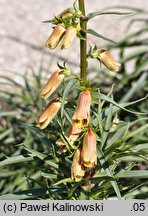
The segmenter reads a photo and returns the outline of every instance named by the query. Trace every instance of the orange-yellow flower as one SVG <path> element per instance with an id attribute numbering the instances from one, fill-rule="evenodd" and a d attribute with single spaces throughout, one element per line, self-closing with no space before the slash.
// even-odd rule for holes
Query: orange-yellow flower
<path id="1" fill-rule="evenodd" d="M 82 128 L 78 127 L 76 123 L 73 123 L 69 128 L 66 134 L 67 141 L 71 144 L 69 145 L 73 145 L 73 144 L 77 139 L 81 133 L 82 132 Z M 64 149 L 64 153 L 66 150 L 66 141 L 63 139 L 61 138 L 57 140 L 56 143 L 59 147 L 60 145 L 60 152 L 62 153 Z M 65 149 L 64 147 L 65 145 Z"/>
<path id="2" fill-rule="evenodd" d="M 85 173 L 85 169 L 84 168 L 82 164 L 81 166 L 81 150 L 80 148 L 78 149 L 77 150 L 74 156 L 71 168 L 71 178 L 77 182 L 81 180 Z"/>
<path id="3" fill-rule="evenodd" d="M 64 26 L 62 24 L 58 24 L 54 29 L 52 33 L 48 39 L 47 40 L 45 44 L 45 46 L 51 49 L 54 49 L 58 44 L 62 38 L 66 30 Z"/>
<path id="4" fill-rule="evenodd" d="M 95 135 L 90 127 L 87 132 L 84 136 L 83 140 L 81 156 L 81 162 L 84 166 L 85 167 L 91 168 L 95 165 L 97 164 L 97 156 L 96 143 L 96 139 Z"/>
<path id="5" fill-rule="evenodd" d="M 59 110 L 61 106 L 61 103 L 59 99 L 57 98 L 53 99 L 52 99 L 47 106 L 40 116 L 38 117 L 37 122 L 37 128 L 38 126 L 41 130 L 42 129 L 46 128 L 51 121 L 55 116 Z"/>
<path id="6" fill-rule="evenodd" d="M 51 76 L 47 83 L 46 84 L 42 89 L 40 92 L 41 97 L 43 97 L 45 99 L 49 97 L 59 86 L 63 80 L 65 76 L 62 70 L 58 70 L 60 71 L 55 71 Z"/>
<path id="7" fill-rule="evenodd" d="M 69 48 L 71 44 L 75 38 L 77 34 L 77 31 L 81 29 L 80 28 L 79 26 L 69 26 L 67 29 L 62 41 L 61 45 L 61 49 Z"/>
<path id="8" fill-rule="evenodd" d="M 89 89 L 85 89 L 84 91 L 80 93 L 80 95 L 78 99 L 78 103 L 74 114 L 72 118 L 75 123 L 77 123 L 77 126 L 81 127 L 82 126 L 87 125 L 89 120 L 90 114 L 91 97 L 90 91 Z"/>
<path id="9" fill-rule="evenodd" d="M 98 53 L 97 59 L 99 59 L 110 71 L 114 71 L 115 72 L 119 71 L 121 64 L 114 60 L 114 59 L 109 52 L 103 49 L 101 50 L 99 50 L 99 55 Z"/>

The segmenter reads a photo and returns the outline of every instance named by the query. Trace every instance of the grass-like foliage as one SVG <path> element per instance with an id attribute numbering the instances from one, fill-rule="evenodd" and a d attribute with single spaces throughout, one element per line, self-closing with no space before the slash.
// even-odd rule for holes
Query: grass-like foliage
<path id="1" fill-rule="evenodd" d="M 72 35 L 69 40 L 63 39 L 61 47 L 63 49 L 70 45 L 73 34 L 77 35 L 81 42 L 80 51 L 81 49 L 81 77 L 77 76 L 71 72 L 70 67 L 62 66 L 58 65 L 58 70 L 52 76 L 45 87 L 43 87 L 49 77 L 40 70 L 37 74 L 32 70 L 32 77 L 13 72 L 23 81 L 19 83 L 5 76 L 0 76 L 5 82 L 2 83 L 3 89 L 0 94 L 1 107 L 0 116 L 0 188 L 0 199 L 51 199 L 55 200 L 68 199 L 76 200 L 83 199 L 109 199 L 115 197 L 118 199 L 147 199 L 148 190 L 147 183 L 148 173 L 147 169 L 148 161 L 148 153 L 147 94 L 147 67 L 148 63 L 147 56 L 147 40 L 140 37 L 147 31 L 147 20 L 142 19 L 143 24 L 138 31 L 128 35 L 116 44 L 110 43 L 110 39 L 108 39 L 109 43 L 106 48 L 119 50 L 119 61 L 121 65 L 119 72 L 113 74 L 104 68 L 101 69 L 93 68 L 95 78 L 88 81 L 86 71 L 86 58 L 96 58 L 110 70 L 116 72 L 119 68 L 120 64 L 113 60 L 108 51 L 102 49 L 98 50 L 97 46 L 91 47 L 87 56 L 86 53 L 86 37 L 87 33 L 108 40 L 103 36 L 101 36 L 92 30 L 87 30 L 86 23 L 95 16 L 111 14 L 122 15 L 127 15 L 129 12 L 124 13 L 115 11 L 96 12 L 85 15 L 83 6 L 84 2 L 79 0 L 79 10 L 75 3 L 73 8 L 60 15 L 49 21 L 56 26 L 54 30 L 62 24 L 62 32 L 67 32 L 67 29 L 72 26 Z M 129 16 L 134 16 L 130 24 L 137 22 L 139 14 L 142 16 L 146 12 L 132 8 L 134 12 Z M 46 43 L 46 46 L 53 49 L 58 45 L 53 43 L 50 36 Z M 132 72 L 128 74 L 128 64 L 132 59 L 133 63 Z M 129 54 L 126 54 L 129 47 L 138 48 Z M 75 124 L 77 133 L 73 133 L 70 129 Z M 49 105 L 49 99 L 42 99 L 40 95 L 44 98 L 50 97 L 51 101 Z M 9 86 L 10 90 L 6 91 L 4 86 Z M 77 19 L 80 19 L 80 26 L 78 27 Z M 55 86 L 59 89 L 52 91 Z M 109 61 L 114 61 L 112 66 Z M 48 119 L 52 117 L 48 123 Z"/>

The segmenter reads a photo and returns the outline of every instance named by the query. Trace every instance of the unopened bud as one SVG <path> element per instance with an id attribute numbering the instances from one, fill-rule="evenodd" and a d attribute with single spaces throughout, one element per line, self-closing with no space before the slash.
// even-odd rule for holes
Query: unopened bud
<path id="1" fill-rule="evenodd" d="M 47 106 L 40 116 L 38 117 L 37 122 L 37 127 L 40 127 L 38 128 L 43 129 L 47 127 L 48 125 L 52 120 L 55 116 L 59 110 L 61 106 L 61 103 L 58 98 L 54 98 L 56 99 L 52 99 Z"/>
<path id="2" fill-rule="evenodd" d="M 56 48 L 56 47 L 62 38 L 66 30 L 61 24 L 58 24 L 54 29 L 52 33 L 48 39 L 47 40 L 45 44 L 46 47 L 52 49 Z"/>
<path id="3" fill-rule="evenodd" d="M 67 29 L 61 44 L 61 49 L 64 49 L 69 48 L 76 36 L 77 35 L 78 27 L 71 26 L 70 25 Z"/>
<path id="4" fill-rule="evenodd" d="M 121 64 L 114 60 L 114 59 L 108 51 L 101 49 L 103 50 L 99 50 L 99 56 L 98 54 L 97 59 L 99 59 L 110 71 L 114 71 L 115 72 L 119 71 Z"/>

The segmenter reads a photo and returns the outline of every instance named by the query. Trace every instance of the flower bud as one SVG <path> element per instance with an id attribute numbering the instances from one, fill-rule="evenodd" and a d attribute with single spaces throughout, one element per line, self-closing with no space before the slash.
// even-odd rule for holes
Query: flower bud
<path id="1" fill-rule="evenodd" d="M 73 123 L 69 128 L 66 134 L 66 137 L 67 139 L 71 146 L 72 144 L 73 146 L 73 144 L 79 136 L 81 134 L 82 130 L 80 127 L 78 127 L 76 123 Z M 62 146 L 66 146 L 66 143 L 64 142 L 67 142 L 63 139 L 61 138 L 57 140 L 56 143 L 57 145 L 61 147 Z"/>
<path id="2" fill-rule="evenodd" d="M 67 29 L 61 44 L 61 49 L 64 49 L 69 48 L 77 34 L 78 28 L 79 27 L 69 26 Z"/>
<path id="3" fill-rule="evenodd" d="M 81 149 L 77 149 L 77 150 L 74 156 L 71 168 L 71 178 L 77 182 L 80 181 L 83 176 L 84 176 L 85 172 L 83 165 L 81 165 Z"/>
<path id="4" fill-rule="evenodd" d="M 72 118 L 75 123 L 76 121 L 77 125 L 78 126 L 82 126 L 87 125 L 89 120 L 90 114 L 91 97 L 90 91 L 89 89 L 85 89 L 84 91 L 80 93 L 80 95 L 78 99 L 78 103 L 74 114 Z"/>
<path id="5" fill-rule="evenodd" d="M 91 128 L 89 128 L 87 132 L 84 136 L 83 140 L 81 156 L 81 162 L 84 166 L 85 167 L 92 168 L 93 166 L 97 164 L 97 160 L 96 139 L 95 134 L 93 132 Z"/>
<path id="6" fill-rule="evenodd" d="M 62 25 L 63 24 L 58 24 L 54 29 L 52 33 L 48 39 L 47 40 L 45 44 L 46 47 L 52 49 L 54 49 L 58 44 L 62 38 L 66 30 Z"/>
<path id="7" fill-rule="evenodd" d="M 74 15 L 72 12 L 72 9 L 70 8 L 68 8 L 66 9 L 56 16 L 55 18 L 51 20 L 52 24 L 58 24 L 60 20 L 60 19 L 64 20 L 68 19 Z"/>
<path id="8" fill-rule="evenodd" d="M 64 75 L 62 70 L 58 71 L 56 71 L 52 74 L 50 78 L 46 84 L 41 90 L 40 92 L 40 96 L 45 99 L 52 95 L 52 94 L 59 86 L 63 80 L 65 76 L 66 75 Z"/>
<path id="9" fill-rule="evenodd" d="M 61 103 L 58 98 L 54 98 L 56 99 L 52 99 L 47 106 L 40 116 L 38 117 L 37 122 L 37 128 L 38 126 L 41 130 L 42 129 L 46 128 L 51 121 L 55 116 L 59 110 L 61 106 Z"/>
<path id="10" fill-rule="evenodd" d="M 97 59 L 99 59 L 110 71 L 114 71 L 115 72 L 119 71 L 121 64 L 114 60 L 110 53 L 107 51 L 103 49 L 98 51 L 100 52 L 99 53 Z"/>

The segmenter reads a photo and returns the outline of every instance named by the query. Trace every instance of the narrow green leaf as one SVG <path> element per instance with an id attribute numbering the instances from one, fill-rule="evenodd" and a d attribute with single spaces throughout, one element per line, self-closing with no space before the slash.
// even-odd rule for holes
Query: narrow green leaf
<path id="1" fill-rule="evenodd" d="M 87 15 L 88 19 L 91 19 L 97 16 L 106 15 L 130 15 L 134 12 L 125 12 L 111 11 L 102 12 L 96 11 L 98 12 L 94 12 L 90 13 Z"/>
<path id="2" fill-rule="evenodd" d="M 29 157 L 25 157 L 21 155 L 20 156 L 12 157 L 6 159 L 0 162 L 0 167 L 2 167 L 14 164 L 20 163 L 29 162 L 34 160 L 34 158 L 30 156 L 31 157 L 27 156 Z"/>
<path id="3" fill-rule="evenodd" d="M 1 140 L 8 136 L 8 135 L 12 133 L 13 129 L 14 128 L 10 128 L 8 129 L 2 133 L 0 135 L 0 140 Z"/>
<path id="4" fill-rule="evenodd" d="M 47 155 L 45 155 L 37 151 L 26 146 L 24 146 L 24 150 L 25 149 L 31 153 L 35 156 L 42 160 L 49 165 L 57 169 L 58 169 L 58 165 L 57 164 L 52 162 L 52 161 L 47 159 Z"/>
<path id="5" fill-rule="evenodd" d="M 57 175 L 49 173 L 41 172 L 41 175 L 46 178 L 53 179 L 57 179 Z"/>
<path id="6" fill-rule="evenodd" d="M 5 112 L 7 111 L 2 112 L 4 111 L 0 112 L 0 117 L 14 116 L 17 116 L 18 114 L 18 112 L 16 111 L 9 111 Z"/>
<path id="7" fill-rule="evenodd" d="M 124 140 L 126 140 L 130 138 L 135 136 L 137 134 L 142 133 L 148 128 L 148 124 L 146 124 L 133 131 L 127 134 L 124 138 Z"/>
<path id="8" fill-rule="evenodd" d="M 130 91 L 126 91 L 128 92 L 120 99 L 119 103 L 124 103 L 129 101 L 135 93 L 141 90 L 146 83 L 147 77 L 148 77 L 147 72 L 144 72 L 140 77 L 134 84 L 134 86 L 131 86 L 133 87 L 128 90 Z"/>
<path id="9" fill-rule="evenodd" d="M 65 178 L 67 179 L 63 179 L 55 183 L 53 186 L 56 186 L 62 184 L 68 183 L 72 183 L 74 181 L 70 178 Z"/>
<path id="10" fill-rule="evenodd" d="M 74 87 L 78 82 L 78 80 L 73 78 L 73 79 L 70 80 L 66 86 L 66 88 L 64 90 L 62 99 L 61 114 L 61 118 L 63 118 L 64 111 L 64 107 L 66 98 L 69 93 Z"/>
<path id="11" fill-rule="evenodd" d="M 127 123 L 125 126 L 125 123 L 122 127 L 118 128 L 117 129 L 116 133 L 111 137 L 112 138 L 108 140 L 107 147 L 108 147 L 107 150 L 108 153 L 110 153 L 117 147 L 113 148 L 112 148 L 111 152 L 108 152 L 109 149 L 108 148 L 113 145 L 113 144 L 117 142 L 121 139 L 122 139 L 125 134 L 125 131 L 126 133 L 128 128 L 129 130 L 129 126 Z"/>
<path id="12" fill-rule="evenodd" d="M 106 144 L 108 143 L 106 143 L 108 135 L 109 135 L 110 130 L 111 126 L 112 116 L 113 104 L 110 104 L 109 109 L 108 115 L 107 115 L 105 127 L 102 135 L 102 148 L 103 150 L 106 148 Z"/>
<path id="13" fill-rule="evenodd" d="M 34 135 L 37 137 L 35 138 L 37 138 L 42 142 L 49 147 L 51 147 L 52 143 L 51 144 L 50 140 L 41 132 L 42 131 L 37 128 L 33 127 L 34 126 L 26 123 L 22 123 L 24 124 L 19 124 L 19 127 L 27 129 Z"/>
<path id="14" fill-rule="evenodd" d="M 6 177 L 18 175 L 18 173 L 21 171 L 17 170 L 19 171 L 14 170 L 16 171 L 11 171 L 7 170 L 3 169 L 5 170 L 1 170 L 0 174 L 0 178 L 8 178 Z"/>
<path id="15" fill-rule="evenodd" d="M 148 48 L 146 47 L 147 48 L 139 49 L 138 50 L 131 53 L 124 57 L 120 60 L 121 64 L 129 61 L 136 58 L 136 57 L 140 57 L 139 56 L 144 54 L 147 53 Z"/>
<path id="16" fill-rule="evenodd" d="M 103 168 L 109 177 L 115 178 L 114 177 L 111 171 L 110 171 L 108 163 L 104 155 L 104 154 L 99 146 L 98 146 L 97 150 L 98 158 Z M 121 195 L 120 190 L 116 181 L 110 181 L 114 189 L 114 190 L 117 195 L 118 199 L 121 199 Z"/>
<path id="17" fill-rule="evenodd" d="M 87 32 L 88 33 L 92 35 L 107 41 L 112 43 L 117 44 L 116 42 L 112 40 L 101 35 L 95 31 L 91 29 L 88 29 Z"/>
<path id="18" fill-rule="evenodd" d="M 0 200 L 19 200 L 30 199 L 34 199 L 32 198 L 37 199 L 35 198 L 40 197 L 46 194 L 47 190 L 43 189 L 29 189 L 31 190 L 27 190 L 23 191 L 10 194 L 8 194 L 0 196 Z"/>
<path id="19" fill-rule="evenodd" d="M 119 172 L 116 176 L 116 178 L 147 178 L 148 180 L 148 170 L 139 170 L 129 171 L 123 170 Z"/>
<path id="20" fill-rule="evenodd" d="M 139 115 L 137 114 L 142 115 L 147 115 L 147 113 L 135 112 L 127 109 L 121 105 L 117 103 L 113 100 L 107 96 L 103 94 L 100 94 L 100 98 L 103 100 L 104 100 L 113 104 L 121 109 L 122 109 L 130 113 L 136 114 Z M 131 103 L 128 103 L 128 105 L 132 105 L 132 101 Z M 145 99 L 147 97 L 146 95 Z"/>

